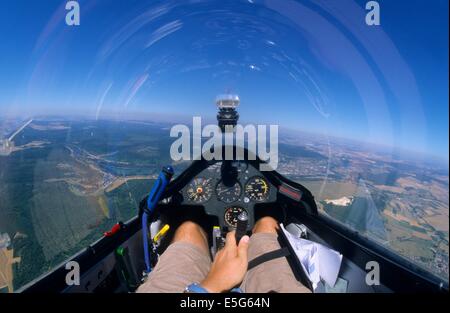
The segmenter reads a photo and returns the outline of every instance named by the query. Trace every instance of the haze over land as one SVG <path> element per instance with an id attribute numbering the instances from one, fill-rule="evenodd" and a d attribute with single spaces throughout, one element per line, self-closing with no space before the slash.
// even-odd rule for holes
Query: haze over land
<path id="1" fill-rule="evenodd" d="M 163 165 L 173 163 L 169 155 L 169 148 L 174 139 L 169 137 L 171 125 L 163 122 L 141 121 L 124 121 L 51 118 L 34 119 L 15 139 L 13 152 L 0 158 L 0 234 L 7 234 L 11 242 L 0 249 L 0 274 L 14 282 L 14 289 L 21 286 L 45 272 L 97 239 L 117 221 L 126 221 L 137 214 L 138 203 L 151 187 L 151 183 Z M 357 142 L 304 133 L 283 131 L 280 135 L 280 157 L 278 171 L 310 189 L 314 194 L 321 213 L 337 220 L 405 257 L 443 278 L 448 280 L 449 186 L 449 168 L 433 161 L 414 156 L 404 157 L 390 151 Z M 1 120 L 2 139 L 20 126 L 23 121 Z M 177 175 L 187 166 L 189 162 L 174 164 Z"/>

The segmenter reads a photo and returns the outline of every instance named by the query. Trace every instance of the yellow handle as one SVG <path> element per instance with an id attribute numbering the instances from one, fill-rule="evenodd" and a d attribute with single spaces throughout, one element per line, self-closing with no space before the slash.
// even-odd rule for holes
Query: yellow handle
<path id="1" fill-rule="evenodd" d="M 167 224 L 165 224 L 161 229 L 153 238 L 153 242 L 156 243 L 158 242 L 161 237 L 165 235 L 168 230 L 170 229 L 170 226 Z"/>

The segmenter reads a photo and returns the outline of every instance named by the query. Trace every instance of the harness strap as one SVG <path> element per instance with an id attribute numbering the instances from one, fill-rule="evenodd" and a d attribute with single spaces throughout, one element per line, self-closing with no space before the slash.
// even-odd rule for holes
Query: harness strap
<path id="1" fill-rule="evenodd" d="M 252 260 L 248 263 L 248 270 L 249 270 L 265 262 L 275 259 L 288 256 L 290 255 L 290 250 L 286 247 L 282 247 L 284 248 L 277 249 L 261 255 Z"/>

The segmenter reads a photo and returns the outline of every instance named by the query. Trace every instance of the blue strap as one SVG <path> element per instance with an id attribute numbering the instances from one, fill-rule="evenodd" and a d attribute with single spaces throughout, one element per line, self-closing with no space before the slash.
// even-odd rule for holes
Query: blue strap
<path id="1" fill-rule="evenodd" d="M 147 200 L 147 206 L 144 210 L 142 217 L 142 230 L 144 254 L 144 258 L 146 270 L 147 274 L 151 271 L 151 267 L 148 237 L 148 217 L 153 211 L 155 207 L 159 201 L 167 185 L 170 181 L 172 177 L 174 172 L 172 166 L 165 166 L 160 173 L 149 194 Z"/>

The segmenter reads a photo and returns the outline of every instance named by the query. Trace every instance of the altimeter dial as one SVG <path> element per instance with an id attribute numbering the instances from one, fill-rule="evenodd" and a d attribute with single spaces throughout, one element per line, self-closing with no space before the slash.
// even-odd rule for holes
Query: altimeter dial
<path id="1" fill-rule="evenodd" d="M 225 185 L 222 181 L 217 184 L 216 189 L 216 193 L 219 200 L 224 202 L 226 203 L 230 203 L 234 202 L 238 200 L 241 194 L 242 189 L 240 184 L 236 180 L 231 186 Z"/>

